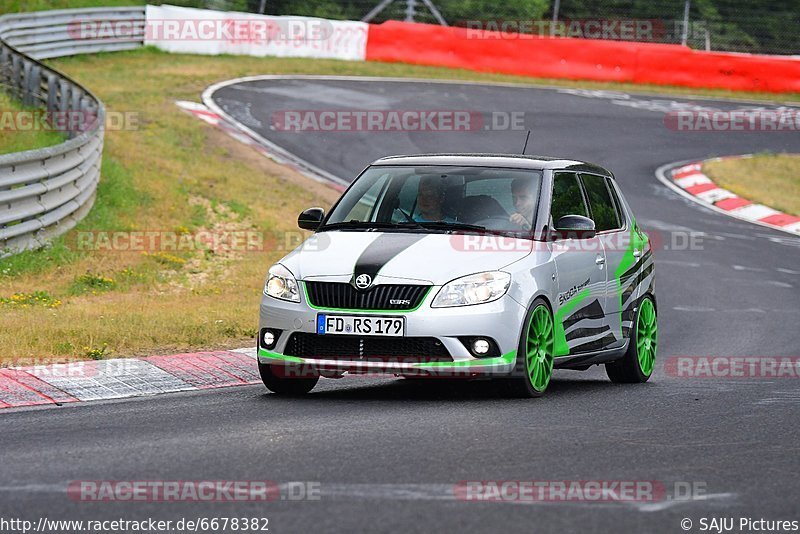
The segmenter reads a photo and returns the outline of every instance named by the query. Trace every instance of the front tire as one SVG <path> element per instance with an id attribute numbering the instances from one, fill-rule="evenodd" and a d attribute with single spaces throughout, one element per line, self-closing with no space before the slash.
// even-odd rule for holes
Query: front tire
<path id="1" fill-rule="evenodd" d="M 627 351 L 624 356 L 620 359 L 605 365 L 606 372 L 611 381 L 617 383 L 645 383 L 653 373 L 658 341 L 657 320 L 654 302 L 651 296 L 647 295 L 640 302 L 636 315 Z"/>
<path id="2" fill-rule="evenodd" d="M 319 375 L 315 373 L 310 376 L 307 371 L 300 370 L 296 373 L 292 372 L 293 368 L 287 365 L 269 364 L 258 362 L 259 371 L 262 381 L 268 390 L 280 395 L 293 396 L 299 396 L 309 393 L 315 386 L 319 379 Z"/>
<path id="3" fill-rule="evenodd" d="M 553 352 L 554 342 L 554 328 L 552 312 L 543 299 L 536 299 L 524 320 L 517 356 L 517 362 L 512 379 L 512 389 L 515 396 L 528 397 L 539 397 L 543 395 L 549 384 L 552 375 L 554 360 Z"/>

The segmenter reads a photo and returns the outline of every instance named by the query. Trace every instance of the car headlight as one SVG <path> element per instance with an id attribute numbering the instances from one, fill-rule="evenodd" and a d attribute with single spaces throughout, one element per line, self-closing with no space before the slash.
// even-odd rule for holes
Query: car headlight
<path id="1" fill-rule="evenodd" d="M 280 264 L 275 264 L 269 269 L 267 279 L 264 288 L 264 294 L 278 299 L 299 302 L 300 300 L 297 281 L 289 270 Z"/>
<path id="2" fill-rule="evenodd" d="M 506 293 L 510 285 L 511 275 L 500 271 L 491 271 L 465 276 L 452 281 L 444 285 L 437 294 L 431 306 L 436 307 L 444 307 L 463 306 L 490 302 L 498 299 Z"/>

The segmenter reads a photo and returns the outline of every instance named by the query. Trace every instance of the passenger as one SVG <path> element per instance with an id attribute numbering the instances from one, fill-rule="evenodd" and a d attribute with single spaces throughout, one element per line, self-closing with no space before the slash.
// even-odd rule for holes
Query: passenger
<path id="1" fill-rule="evenodd" d="M 533 188 L 533 180 L 525 178 L 517 178 L 512 181 L 511 187 L 512 195 L 512 199 L 516 212 L 510 216 L 510 222 L 526 230 L 531 230 L 534 215 L 535 203 L 536 205 Z"/>

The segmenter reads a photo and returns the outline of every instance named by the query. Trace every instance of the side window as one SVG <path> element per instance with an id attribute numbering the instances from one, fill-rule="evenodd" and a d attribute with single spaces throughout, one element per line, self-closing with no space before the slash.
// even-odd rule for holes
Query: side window
<path id="1" fill-rule="evenodd" d="M 619 218 L 616 207 L 604 177 L 590 174 L 582 174 L 581 177 L 588 200 L 592 219 L 594 220 L 596 229 L 599 232 L 622 228 Z"/>
<path id="2" fill-rule="evenodd" d="M 574 173 L 557 173 L 554 178 L 553 189 L 553 195 L 551 207 L 551 215 L 553 224 L 556 224 L 560 218 L 566 215 L 580 215 L 588 217 L 588 213 L 581 190 L 577 175 Z"/>
<path id="3" fill-rule="evenodd" d="M 607 178 L 606 180 L 607 186 L 611 193 L 614 204 L 621 229 L 626 223 L 626 217 L 623 211 L 622 204 L 620 200 L 619 193 L 615 188 L 614 184 Z"/>

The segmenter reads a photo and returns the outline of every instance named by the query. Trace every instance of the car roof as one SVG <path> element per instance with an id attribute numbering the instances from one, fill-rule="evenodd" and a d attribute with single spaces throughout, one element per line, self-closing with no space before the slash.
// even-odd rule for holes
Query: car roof
<path id="1" fill-rule="evenodd" d="M 436 154 L 402 155 L 390 156 L 378 159 L 371 164 L 375 166 L 392 166 L 401 165 L 415 166 L 442 165 L 488 167 L 500 167 L 542 170 L 559 170 L 564 169 L 597 173 L 607 176 L 613 177 L 612 173 L 606 169 L 597 165 L 578 160 L 543 156 L 512 154 L 464 153 L 438 153 Z"/>

